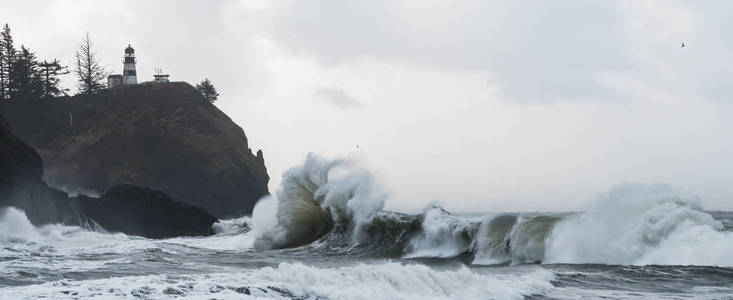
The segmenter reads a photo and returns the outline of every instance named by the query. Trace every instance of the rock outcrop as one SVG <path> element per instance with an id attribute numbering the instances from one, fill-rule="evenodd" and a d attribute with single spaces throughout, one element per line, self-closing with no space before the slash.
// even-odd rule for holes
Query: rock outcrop
<path id="1" fill-rule="evenodd" d="M 64 219 L 68 214 L 62 207 L 66 206 L 67 197 L 66 193 L 50 188 L 41 180 L 43 173 L 42 161 L 37 152 L 22 140 L 11 133 L 8 124 L 0 114 L 0 207 L 13 206 L 27 211 L 27 215 L 30 221 L 36 224 L 52 223 Z"/>
<path id="2" fill-rule="evenodd" d="M 66 97 L 46 101 L 31 108 L 5 104 L 0 105 L 16 134 L 37 149 L 44 162 L 45 174 L 43 178 L 50 185 L 70 192 L 95 193 L 100 194 L 118 184 L 129 184 L 148 187 L 162 192 L 177 200 L 203 207 L 217 217 L 232 217 L 250 214 L 257 200 L 268 193 L 267 184 L 269 180 L 261 151 L 253 154 L 243 130 L 221 111 L 209 103 L 189 84 L 180 82 L 168 83 L 150 83 L 109 89 L 98 95 Z"/>
<path id="3" fill-rule="evenodd" d="M 205 236 L 214 234 L 211 226 L 218 220 L 203 209 L 193 205 L 177 201 L 162 192 L 130 185 L 119 185 L 112 188 L 99 198 L 93 198 L 81 195 L 71 199 L 71 207 L 77 207 L 82 216 L 86 216 L 106 230 L 151 238 L 165 238 L 179 236 Z"/>
<path id="4" fill-rule="evenodd" d="M 211 225 L 218 220 L 202 208 L 178 201 L 160 192 L 145 188 L 129 185 L 120 185 L 112 188 L 99 198 L 95 198 L 82 195 L 70 198 L 67 193 L 47 186 L 42 180 L 43 174 L 43 164 L 41 158 L 35 150 L 11 133 L 4 119 L 0 114 L 0 208 L 12 206 L 24 211 L 31 222 L 37 226 L 52 223 L 61 223 L 69 225 L 82 225 L 97 224 L 106 230 L 151 238 L 162 238 L 180 236 L 197 236 L 214 234 Z"/>

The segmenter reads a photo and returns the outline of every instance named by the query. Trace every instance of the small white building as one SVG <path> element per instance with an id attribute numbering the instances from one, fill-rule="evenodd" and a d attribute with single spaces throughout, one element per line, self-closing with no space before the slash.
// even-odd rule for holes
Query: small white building
<path id="1" fill-rule="evenodd" d="M 113 87 L 118 86 L 123 84 L 123 76 L 120 74 L 112 74 L 108 76 L 107 86 L 109 87 Z"/>
<path id="2" fill-rule="evenodd" d="M 162 73 L 162 69 L 156 69 L 156 74 L 154 74 L 154 82 L 159 83 L 169 82 L 169 74 L 164 74 Z"/>

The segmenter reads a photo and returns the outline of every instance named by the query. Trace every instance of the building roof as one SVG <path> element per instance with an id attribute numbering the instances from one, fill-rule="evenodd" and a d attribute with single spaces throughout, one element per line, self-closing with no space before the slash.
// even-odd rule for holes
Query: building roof
<path id="1" fill-rule="evenodd" d="M 120 74 L 111 74 L 107 77 L 110 78 L 118 78 L 118 77 L 120 78 L 124 77 Z"/>
<path id="2" fill-rule="evenodd" d="M 127 48 L 125 48 L 125 53 L 134 53 L 134 48 L 131 47 L 129 43 Z"/>

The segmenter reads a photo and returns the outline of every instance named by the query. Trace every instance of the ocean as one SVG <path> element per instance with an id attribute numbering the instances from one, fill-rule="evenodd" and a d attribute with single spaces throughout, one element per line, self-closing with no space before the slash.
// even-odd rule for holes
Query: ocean
<path id="1" fill-rule="evenodd" d="M 186 237 L 156 240 L 108 232 L 92 224 L 88 228 L 60 225 L 33 226 L 22 211 L 12 208 L 0 209 L 0 299 L 77 299 L 81 298 L 120 299 L 526 299 L 733 299 L 733 212 L 705 211 L 696 197 L 682 194 L 664 185 L 621 184 L 576 213 L 487 213 L 453 214 L 434 204 L 418 214 L 406 214 L 382 209 L 389 194 L 382 192 L 372 176 L 348 162 L 309 157 L 303 165 L 287 171 L 276 194 L 259 202 L 252 216 L 222 221 L 213 226 L 217 234 L 209 237 Z"/>

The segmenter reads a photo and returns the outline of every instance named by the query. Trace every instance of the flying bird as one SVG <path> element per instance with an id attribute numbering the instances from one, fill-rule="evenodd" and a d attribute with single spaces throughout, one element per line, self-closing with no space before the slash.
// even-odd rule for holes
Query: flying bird
<path id="1" fill-rule="evenodd" d="M 684 42 L 682 42 L 681 47 L 682 48 L 686 47 L 685 46 Z"/>

